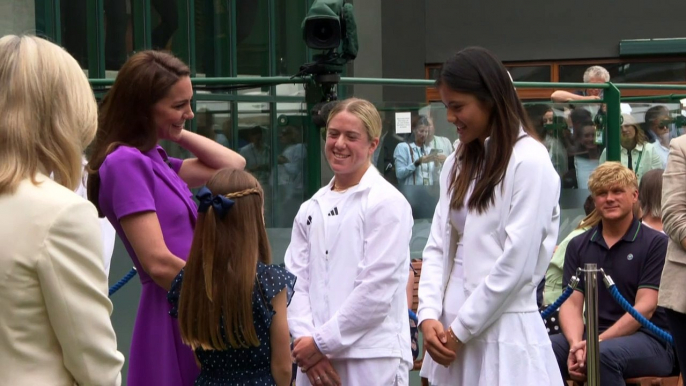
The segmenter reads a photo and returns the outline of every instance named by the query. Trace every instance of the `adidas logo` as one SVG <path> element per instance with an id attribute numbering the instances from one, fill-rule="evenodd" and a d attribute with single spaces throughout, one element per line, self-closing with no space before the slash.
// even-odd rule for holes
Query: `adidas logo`
<path id="1" fill-rule="evenodd" d="M 308 216 L 307 221 L 307 225 L 310 225 L 312 220 L 312 216 Z"/>
<path id="2" fill-rule="evenodd" d="M 329 212 L 328 216 L 335 216 L 339 214 L 337 207 L 333 207 L 335 208 Z"/>

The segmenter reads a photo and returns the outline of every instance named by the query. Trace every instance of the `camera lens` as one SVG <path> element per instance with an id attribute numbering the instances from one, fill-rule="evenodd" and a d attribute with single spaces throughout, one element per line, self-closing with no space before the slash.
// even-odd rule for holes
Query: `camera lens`
<path id="1" fill-rule="evenodd" d="M 306 43 L 310 48 L 317 49 L 335 49 L 340 45 L 341 37 L 340 25 L 338 21 L 326 18 L 321 18 L 317 19 L 311 19 L 307 20 L 305 25 L 306 37 Z"/>
<path id="2" fill-rule="evenodd" d="M 321 43 L 325 43 L 332 38 L 332 29 L 328 23 L 316 23 L 313 27 L 313 37 Z"/>

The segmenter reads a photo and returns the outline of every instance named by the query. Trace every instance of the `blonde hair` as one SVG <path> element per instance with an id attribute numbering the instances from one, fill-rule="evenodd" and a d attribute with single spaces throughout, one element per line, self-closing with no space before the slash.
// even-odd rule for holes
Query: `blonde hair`
<path id="1" fill-rule="evenodd" d="M 648 140 L 647 136 L 644 131 L 640 128 L 638 124 L 632 123 L 628 124 L 624 124 L 621 126 L 628 126 L 633 127 L 635 131 L 635 135 L 634 139 L 636 144 L 639 145 L 644 145 Z"/>
<path id="2" fill-rule="evenodd" d="M 602 218 L 599 213 L 596 209 L 593 209 L 586 217 L 582 219 L 576 229 L 578 230 L 581 229 L 593 227 L 597 225 L 602 219 Z"/>
<path id="3" fill-rule="evenodd" d="M 330 112 L 327 121 L 327 129 L 332 119 L 338 114 L 344 111 L 349 112 L 361 120 L 364 125 L 370 141 L 380 137 L 382 128 L 382 121 L 379 112 L 373 104 L 367 100 L 355 98 L 348 98 L 336 104 L 334 108 Z"/>
<path id="4" fill-rule="evenodd" d="M 626 167 L 617 162 L 605 162 L 597 167 L 591 174 L 588 181 L 588 188 L 592 195 L 596 196 L 601 190 L 608 189 L 614 186 L 631 187 L 638 191 L 638 181 L 635 173 Z"/>
<path id="5" fill-rule="evenodd" d="M 36 185 L 36 173 L 54 174 L 54 180 L 72 190 L 78 186 L 82 177 L 82 152 L 92 139 L 97 129 L 97 105 L 88 81 L 76 60 L 60 47 L 46 40 L 33 36 L 8 35 L 0 39 L 0 135 L 3 145 L 0 154 L 0 194 L 14 192 L 20 182 L 28 177 Z"/>

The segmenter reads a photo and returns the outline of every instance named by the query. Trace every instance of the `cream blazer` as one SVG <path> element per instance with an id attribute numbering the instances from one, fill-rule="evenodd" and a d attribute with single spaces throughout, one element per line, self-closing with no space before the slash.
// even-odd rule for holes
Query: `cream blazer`
<path id="1" fill-rule="evenodd" d="M 659 305 L 686 314 L 686 289 L 684 285 L 686 281 L 686 252 L 679 243 L 686 237 L 686 136 L 681 136 L 671 141 L 667 165 L 663 177 L 662 216 L 664 232 L 669 236 L 668 246 L 659 293 Z"/>
<path id="2" fill-rule="evenodd" d="M 21 182 L 15 194 L 0 194 L 0 247 L 0 373 L 0 385 L 99 385 L 121 385 L 121 369 L 125 358 L 117 350 L 115 333 L 110 320 L 112 305 L 108 298 L 108 285 L 102 262 L 102 243 L 96 210 L 91 203 L 40 173 L 36 178 L 39 184 L 35 185 L 28 179 Z"/>

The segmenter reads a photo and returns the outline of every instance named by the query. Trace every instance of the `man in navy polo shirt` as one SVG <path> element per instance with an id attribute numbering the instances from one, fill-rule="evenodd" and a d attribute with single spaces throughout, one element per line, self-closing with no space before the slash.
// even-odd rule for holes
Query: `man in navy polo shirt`
<path id="1" fill-rule="evenodd" d="M 664 311 L 657 306 L 658 290 L 667 247 L 667 236 L 643 225 L 633 215 L 632 210 L 638 199 L 638 184 L 636 176 L 632 171 L 616 162 L 606 162 L 598 167 L 590 176 L 588 186 L 601 219 L 597 226 L 571 240 L 567 248 L 565 258 L 563 280 L 566 286 L 578 269 L 589 263 L 594 263 L 612 277 L 620 293 L 640 313 L 659 327 L 667 331 Z M 624 379 L 645 376 L 667 376 L 672 373 L 675 363 L 675 355 L 670 345 L 660 340 L 643 327 L 614 300 L 602 281 L 602 275 L 598 274 L 598 317 L 600 349 L 600 383 L 604 386 L 625 385 Z M 581 281 L 572 295 L 560 308 L 559 319 L 562 333 L 550 337 L 563 378 L 583 381 L 586 377 L 586 341 L 583 315 L 584 299 L 584 288 L 583 275 Z"/>

